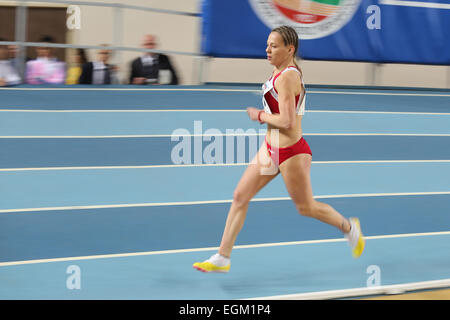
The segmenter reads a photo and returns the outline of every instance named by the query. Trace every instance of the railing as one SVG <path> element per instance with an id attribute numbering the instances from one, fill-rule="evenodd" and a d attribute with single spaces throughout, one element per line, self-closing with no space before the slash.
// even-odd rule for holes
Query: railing
<path id="1" fill-rule="evenodd" d="M 197 13 L 182 11 L 165 9 L 161 9 L 150 7 L 145 6 L 129 5 L 121 3 L 109 3 L 90 1 L 86 1 L 50 0 L 40 0 L 42 1 L 34 0 L 7 0 L 1 2 L 24 3 L 50 3 L 70 5 L 94 6 L 99 7 L 105 7 L 127 9 L 133 9 L 143 11 L 148 11 L 153 12 L 170 14 L 187 16 L 200 17 L 201 13 Z"/>

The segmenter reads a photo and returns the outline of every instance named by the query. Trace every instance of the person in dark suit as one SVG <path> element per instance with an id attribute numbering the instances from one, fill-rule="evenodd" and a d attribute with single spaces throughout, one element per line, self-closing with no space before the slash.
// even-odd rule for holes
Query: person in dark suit
<path id="1" fill-rule="evenodd" d="M 163 54 L 151 53 L 149 52 L 131 62 L 131 70 L 129 82 L 131 84 L 138 84 L 142 85 L 149 84 L 164 84 L 177 85 L 179 81 L 175 70 L 170 61 L 169 57 Z M 152 35 L 145 35 L 142 46 L 146 49 L 155 49 L 157 45 L 156 37 Z"/>
<path id="2" fill-rule="evenodd" d="M 82 69 L 81 75 L 79 79 L 79 84 L 90 84 L 103 85 L 114 84 L 118 83 L 116 75 L 116 66 L 109 64 L 109 59 L 111 55 L 111 51 L 106 49 L 102 49 L 98 51 L 98 58 L 96 61 L 90 62 L 83 64 Z"/>

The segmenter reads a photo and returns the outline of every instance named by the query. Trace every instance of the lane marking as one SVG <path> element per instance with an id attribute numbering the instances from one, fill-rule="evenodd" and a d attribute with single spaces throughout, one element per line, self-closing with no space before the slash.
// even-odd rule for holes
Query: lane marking
<path id="1" fill-rule="evenodd" d="M 233 199 L 227 199 L 225 200 L 212 200 L 190 201 L 168 202 L 154 202 L 144 203 L 122 204 L 98 205 L 87 205 L 69 206 L 47 207 L 8 209 L 1 209 L 0 213 L 19 213 L 30 212 L 53 211 L 81 210 L 96 209 L 121 208 L 144 207 L 171 206 L 194 205 L 231 203 Z M 348 198 L 371 197 L 381 197 L 404 196 L 415 196 L 438 195 L 450 195 L 450 191 L 438 191 L 436 192 L 418 192 L 396 193 L 372 193 L 350 194 L 322 195 L 317 195 L 313 197 L 316 199 Z M 270 198 L 255 198 L 250 201 L 252 202 L 279 201 L 291 200 L 291 197 L 272 197 Z"/>
<path id="2" fill-rule="evenodd" d="M 203 163 L 201 164 L 173 164 L 153 165 L 117 166 L 72 166 L 50 167 L 41 167 L 19 168 L 0 168 L 0 172 L 41 171 L 54 171 L 77 170 L 100 170 L 123 169 L 140 169 L 163 168 L 180 168 L 203 167 L 217 167 L 240 166 L 246 166 L 251 163 L 215 163 L 213 164 Z M 312 164 L 377 164 L 400 163 L 450 163 L 449 159 L 444 159 L 442 160 L 365 160 L 321 161 L 312 161 Z"/>
<path id="3" fill-rule="evenodd" d="M 0 112 L 36 113 L 150 113 L 177 112 L 175 113 L 184 112 L 239 112 L 243 113 L 247 111 L 245 107 L 234 107 L 236 108 L 224 109 L 153 109 L 149 110 L 143 109 L 95 109 L 90 110 L 68 109 L 61 110 L 41 109 L 16 109 L 12 108 L 6 109 L 0 109 Z M 367 114 L 376 114 L 399 115 L 439 115 L 450 116 L 450 113 L 434 112 L 407 112 L 385 111 L 339 110 L 306 110 L 306 113 L 322 113 Z M 358 108 L 364 108 L 363 106 Z M 242 109 L 235 109 L 240 108 Z"/>
<path id="4" fill-rule="evenodd" d="M 389 285 L 384 285 L 369 287 L 354 288 L 350 289 L 332 290 L 283 295 L 261 297 L 245 299 L 242 300 L 319 300 L 343 298 L 354 298 L 375 295 L 387 295 L 403 293 L 409 291 L 422 290 L 429 289 L 446 288 L 450 287 L 450 279 L 443 279 L 439 280 L 436 280 Z"/>
<path id="5" fill-rule="evenodd" d="M 165 250 L 155 251 L 107 254 L 86 256 L 70 257 L 61 258 L 41 259 L 26 260 L 20 261 L 1 262 L 0 267 L 14 266 L 21 265 L 43 263 L 82 260 L 105 259 L 142 256 L 183 253 L 209 251 L 215 251 L 219 249 L 219 247 L 209 247 L 207 248 L 177 249 L 173 250 Z M 246 245 L 238 245 L 233 248 L 236 249 L 244 249 L 261 248 L 313 244 L 343 242 L 348 240 L 342 238 L 337 239 L 329 239 L 313 240 L 265 243 Z M 447 235 L 450 235 L 450 231 L 441 231 L 439 232 L 409 233 L 372 236 L 364 237 L 367 240 L 391 239 L 398 238 L 423 237 Z"/>
<path id="6" fill-rule="evenodd" d="M 307 113 L 340 113 L 361 114 L 378 114 L 399 115 L 440 115 L 449 116 L 450 114 L 450 113 L 427 112 L 408 112 L 402 111 L 404 112 L 388 111 L 362 111 L 354 110 L 356 111 L 348 110 L 306 110 Z M 364 107 L 359 107 L 362 108 Z"/>
<path id="7" fill-rule="evenodd" d="M 228 133 L 206 134 L 155 134 L 127 135 L 50 135 L 12 135 L 0 136 L 0 139 L 100 139 L 123 138 L 154 138 L 189 137 L 216 137 L 220 136 L 224 137 L 231 136 L 263 136 L 267 133 L 247 133 Z M 407 137 L 411 136 L 428 137 L 449 137 L 450 133 L 304 133 L 303 136 L 403 136 Z M 247 130 L 257 130 L 253 128 L 248 128 Z"/>
<path id="8" fill-rule="evenodd" d="M 111 254 L 85 256 L 69 257 L 60 258 L 40 259 L 4 262 L 0 263 L 0 267 L 22 265 L 43 263 L 58 262 L 81 260 L 87 260 L 111 258 L 116 258 L 169 254 L 211 251 L 215 251 L 219 249 L 219 247 L 207 247 L 203 248 L 179 249 L 129 253 Z M 316 240 L 296 241 L 272 243 L 268 243 L 247 245 L 238 245 L 233 248 L 235 249 L 245 249 L 269 247 L 298 245 L 317 244 L 343 242 L 348 241 L 344 238 L 339 238 L 337 239 L 324 239 Z M 364 237 L 367 240 L 389 239 L 396 238 L 421 237 L 432 236 L 450 235 L 450 231 L 442 231 L 440 232 L 415 233 L 369 236 Z"/>
<path id="9" fill-rule="evenodd" d="M 218 163 L 216 164 L 180 164 L 158 165 L 152 165 L 130 166 L 84 166 L 62 167 L 48 167 L 26 168 L 1 168 L 0 172 L 28 171 L 42 171 L 75 170 L 99 170 L 106 169 L 104 170 L 115 169 L 139 169 L 162 168 L 178 168 L 201 167 L 212 167 L 235 166 L 245 166 L 250 163 Z M 450 160 L 442 160 L 446 161 L 450 162 Z"/>
<path id="10" fill-rule="evenodd" d="M 218 89 L 208 88 L 26 88 L 0 87 L 0 90 L 25 91 L 121 91 L 128 92 L 126 91 L 155 92 L 248 92 L 250 93 L 255 92 L 259 93 L 262 91 L 259 89 L 224 89 L 216 88 Z"/>
<path id="11" fill-rule="evenodd" d="M 34 113 L 148 113 L 171 112 L 177 112 L 175 113 L 184 112 L 246 112 L 246 109 L 150 109 L 152 110 L 144 109 L 131 109 L 129 110 L 125 109 L 121 109 L 113 110 L 115 109 L 93 110 L 85 110 L 69 109 L 61 110 L 41 109 L 37 110 L 19 109 L 0 109 L 0 112 L 11 112 Z"/>

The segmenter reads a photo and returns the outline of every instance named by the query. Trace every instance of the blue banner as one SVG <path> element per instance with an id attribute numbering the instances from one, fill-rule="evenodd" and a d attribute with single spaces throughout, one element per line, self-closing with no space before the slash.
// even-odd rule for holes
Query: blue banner
<path id="1" fill-rule="evenodd" d="M 413 1 L 395 0 L 230 0 L 223 1 L 215 0 L 203 0 L 202 7 L 203 24 L 202 35 L 202 50 L 205 55 L 216 57 L 265 58 L 266 41 L 271 29 L 280 25 L 289 25 L 296 29 L 300 37 L 299 57 L 310 60 L 359 61 L 385 63 L 404 63 L 450 65 L 450 0 Z"/>

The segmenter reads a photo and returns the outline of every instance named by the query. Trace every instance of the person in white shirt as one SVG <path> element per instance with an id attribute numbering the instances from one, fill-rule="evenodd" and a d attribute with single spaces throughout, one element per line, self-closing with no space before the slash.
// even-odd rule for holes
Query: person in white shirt
<path id="1" fill-rule="evenodd" d="M 21 79 L 17 71 L 9 59 L 7 46 L 0 45 L 0 86 L 5 86 L 16 85 L 21 83 Z M 0 41 L 4 41 L 2 38 Z"/>

